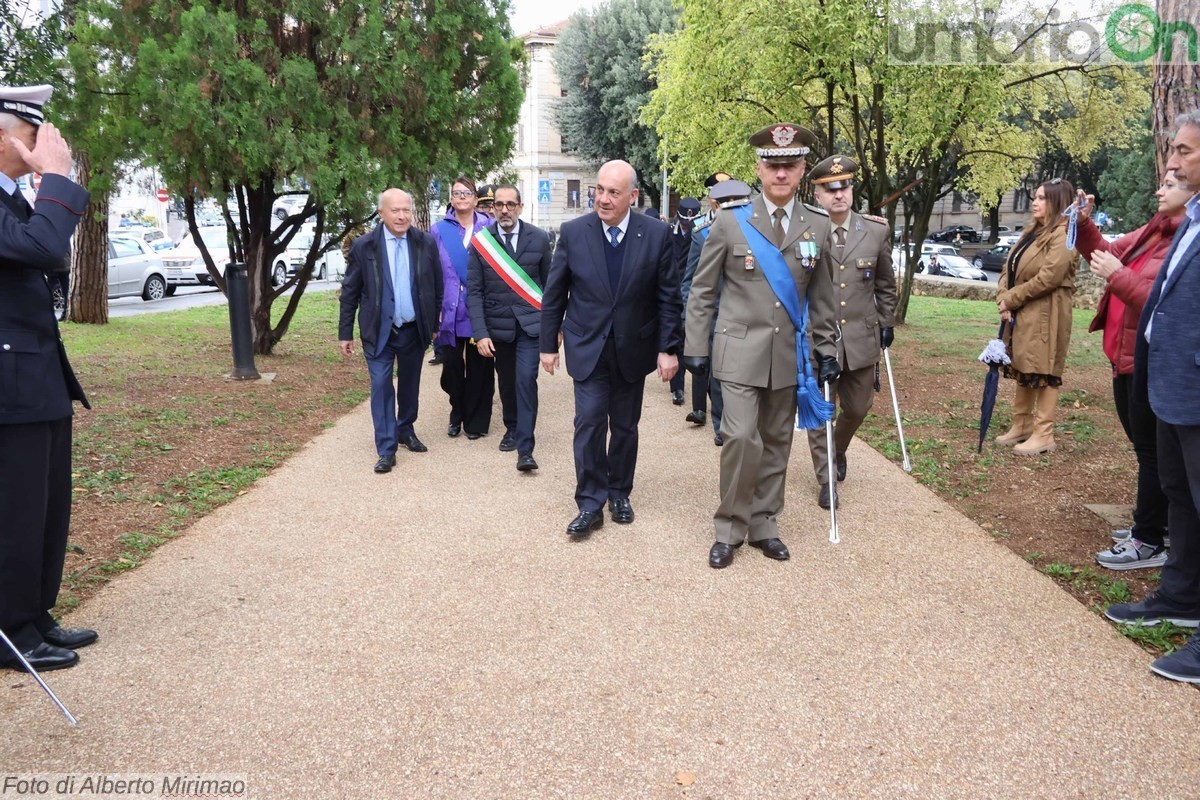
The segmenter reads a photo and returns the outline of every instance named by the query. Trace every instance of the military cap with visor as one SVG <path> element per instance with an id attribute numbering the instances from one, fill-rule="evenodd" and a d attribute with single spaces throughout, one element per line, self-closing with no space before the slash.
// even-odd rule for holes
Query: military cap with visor
<path id="1" fill-rule="evenodd" d="M 834 154 L 818 163 L 810 172 L 811 179 L 814 186 L 822 186 L 827 189 L 834 190 L 853 187 L 857 166 L 856 162 L 844 155 Z"/>
<path id="2" fill-rule="evenodd" d="M 803 160 L 816 144 L 816 137 L 810 130 L 794 123 L 780 122 L 761 129 L 748 138 L 748 143 L 755 148 L 756 155 L 762 160 L 771 163 L 790 163 Z"/>
<path id="3" fill-rule="evenodd" d="M 45 122 L 43 108 L 53 92 L 53 86 L 42 85 L 18 87 L 0 86 L 0 113 L 9 113 L 38 127 Z"/>

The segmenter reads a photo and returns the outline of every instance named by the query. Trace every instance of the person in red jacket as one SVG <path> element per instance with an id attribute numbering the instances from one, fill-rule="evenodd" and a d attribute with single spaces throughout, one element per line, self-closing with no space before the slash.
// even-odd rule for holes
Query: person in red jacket
<path id="1" fill-rule="evenodd" d="M 1167 499 L 1161 487 L 1157 465 L 1156 418 L 1148 402 L 1136 399 L 1133 390 L 1134 352 L 1139 318 L 1193 192 L 1169 173 L 1157 191 L 1158 211 L 1148 224 L 1109 244 L 1086 214 L 1091 210 L 1093 198 L 1080 192 L 1081 213 L 1078 227 L 1077 252 L 1090 263 L 1090 272 L 1105 279 L 1106 287 L 1089 331 L 1103 331 L 1103 350 L 1112 363 L 1114 399 L 1120 421 L 1135 450 L 1139 466 L 1137 495 L 1133 513 L 1133 528 L 1113 532 L 1115 546 L 1096 555 L 1098 565 L 1116 570 L 1158 567 L 1167 561 Z"/>

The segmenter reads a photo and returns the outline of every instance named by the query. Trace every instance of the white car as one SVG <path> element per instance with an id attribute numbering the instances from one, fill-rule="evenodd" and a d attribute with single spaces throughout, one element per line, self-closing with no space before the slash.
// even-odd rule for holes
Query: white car
<path id="1" fill-rule="evenodd" d="M 139 239 L 156 252 L 173 249 L 174 244 L 163 229 L 139 226 L 131 226 L 110 231 L 110 237 L 131 238 Z"/>
<path id="2" fill-rule="evenodd" d="M 172 285 L 212 285 L 213 281 L 208 273 L 199 248 L 188 230 L 172 250 L 163 254 L 163 263 L 166 270 L 168 282 Z M 219 273 L 223 274 L 228 257 L 227 231 L 223 225 L 199 228 L 199 233 L 215 263 Z"/>
<path id="3" fill-rule="evenodd" d="M 174 294 L 174 287 L 168 286 L 162 259 L 139 239 L 115 237 L 109 238 L 108 271 L 107 279 L 109 299 L 140 295 L 145 301 L 156 300 Z"/>
<path id="4" fill-rule="evenodd" d="M 278 287 L 288 277 L 294 274 L 303 267 L 313 240 L 314 230 L 312 226 L 305 226 L 294 235 L 286 251 L 287 266 L 284 275 L 279 274 L 279 264 L 276 265 L 271 282 Z M 339 248 L 335 247 L 318 254 L 311 279 L 321 281 L 329 279 L 339 279 L 345 272 L 344 258 Z"/>
<path id="5" fill-rule="evenodd" d="M 297 213 L 303 209 L 308 200 L 308 194 L 289 194 L 278 198 L 273 205 L 272 212 L 275 218 L 281 221 L 285 219 L 289 216 Z"/>

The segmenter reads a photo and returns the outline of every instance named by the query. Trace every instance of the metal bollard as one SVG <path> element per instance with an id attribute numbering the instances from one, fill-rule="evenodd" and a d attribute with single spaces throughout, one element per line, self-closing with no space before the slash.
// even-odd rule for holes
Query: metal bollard
<path id="1" fill-rule="evenodd" d="M 253 354 L 247 269 L 244 262 L 232 262 L 227 265 L 225 276 L 230 322 L 232 350 L 234 366 L 229 378 L 233 380 L 257 380 L 261 377 L 255 366 Z"/>

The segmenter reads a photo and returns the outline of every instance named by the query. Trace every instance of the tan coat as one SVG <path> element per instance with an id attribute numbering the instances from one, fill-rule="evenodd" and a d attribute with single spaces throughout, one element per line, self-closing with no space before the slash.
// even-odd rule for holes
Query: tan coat
<path id="1" fill-rule="evenodd" d="M 709 338 L 719 282 L 723 278 L 718 316 L 713 340 L 711 368 L 714 378 L 753 387 L 778 389 L 797 385 L 795 330 L 787 313 L 776 297 L 748 245 L 731 208 L 717 214 L 700 256 L 686 308 L 686 335 L 684 352 L 685 356 L 709 356 Z M 803 300 L 807 293 L 812 340 L 819 354 L 836 356 L 836 331 L 828 246 L 830 226 L 828 217 L 796 201 L 782 251 Z M 763 199 L 760 194 L 753 199 L 751 224 L 771 241 L 773 232 Z M 800 241 L 817 242 L 819 255 L 811 269 L 805 269 L 796 247 Z"/>
<path id="2" fill-rule="evenodd" d="M 1072 321 L 1072 299 L 1075 288 L 1074 281 L 1078 260 L 1077 251 L 1065 249 L 1066 225 L 1065 221 L 1041 241 L 1035 241 L 1025 252 L 1016 271 L 1014 289 L 1008 289 L 1009 274 L 1013 267 L 1011 252 L 999 279 L 997 301 L 1003 301 L 1014 314 L 1014 324 L 1005 328 L 1004 339 L 1015 370 L 1023 373 L 1062 376 L 1070 340 Z"/>
<path id="3" fill-rule="evenodd" d="M 875 366 L 881 356 L 880 327 L 893 327 L 897 293 L 896 279 L 891 256 L 892 242 L 888 225 L 852 212 L 847 222 L 846 244 L 843 248 L 835 247 L 832 229 L 829 241 L 834 287 L 835 309 L 842 336 L 838 346 L 842 370 L 855 370 Z"/>

